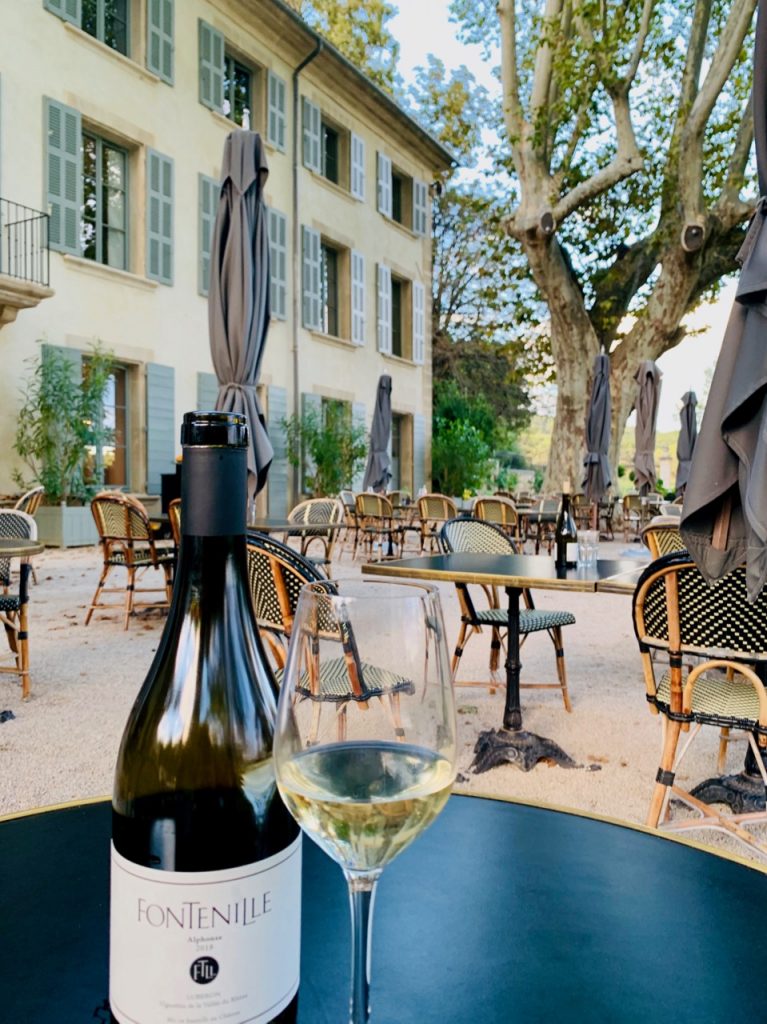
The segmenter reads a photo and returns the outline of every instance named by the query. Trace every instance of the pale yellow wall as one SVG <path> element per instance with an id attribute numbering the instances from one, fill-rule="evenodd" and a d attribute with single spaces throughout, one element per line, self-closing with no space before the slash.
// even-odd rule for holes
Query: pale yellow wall
<path id="1" fill-rule="evenodd" d="M 288 321 L 272 320 L 261 381 L 288 388 L 288 408 L 293 409 L 292 150 L 291 70 L 308 52 L 306 42 L 287 32 L 278 36 L 258 12 L 270 6 L 264 2 L 184 0 L 175 4 L 175 62 L 173 87 L 161 82 L 143 68 L 143 54 L 127 60 L 45 10 L 41 0 L 0 0 L 0 195 L 36 209 L 44 209 L 44 96 L 78 108 L 85 122 L 129 148 L 130 274 L 82 259 L 51 252 L 51 284 L 56 294 L 0 330 L 0 491 L 12 490 L 13 442 L 20 375 L 38 340 L 81 348 L 94 338 L 129 364 L 161 363 L 175 367 L 175 421 L 196 404 L 197 371 L 212 372 L 208 343 L 207 300 L 198 294 L 198 172 L 218 178 L 224 140 L 233 123 L 198 103 L 198 17 L 218 28 L 243 57 L 282 76 L 287 86 L 287 149 L 284 154 L 267 145 L 270 173 L 265 199 L 288 217 Z M 337 121 L 366 139 L 366 199 L 363 203 L 299 166 L 299 220 L 366 254 L 366 344 L 362 347 L 324 339 L 299 328 L 299 390 L 365 403 L 369 425 L 378 376 L 385 371 L 393 377 L 392 401 L 395 411 L 426 414 L 427 444 L 430 431 L 430 243 L 379 215 L 375 207 L 376 151 L 381 149 L 409 174 L 430 182 L 436 175 L 413 143 L 404 148 L 390 128 L 391 113 L 375 118 L 375 97 L 346 89 L 334 91 L 332 76 L 310 65 L 301 75 L 301 91 Z M 383 260 L 397 273 L 426 284 L 426 365 L 422 367 L 376 352 L 376 260 Z M 145 278 L 145 147 L 151 147 L 174 160 L 174 285 L 170 287 Z M 143 38 L 143 0 L 134 0 L 134 37 Z M 257 111 L 251 127 L 266 134 Z"/>

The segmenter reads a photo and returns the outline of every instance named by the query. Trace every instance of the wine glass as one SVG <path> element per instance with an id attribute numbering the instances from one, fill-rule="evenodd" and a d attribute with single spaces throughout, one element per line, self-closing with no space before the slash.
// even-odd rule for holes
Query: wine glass
<path id="1" fill-rule="evenodd" d="M 410 844 L 437 816 L 447 801 L 456 775 L 456 730 L 455 707 L 442 612 L 436 587 L 363 580 L 306 584 L 300 593 L 280 694 L 274 750 L 277 782 L 284 801 L 303 829 L 342 867 L 349 886 L 352 920 L 352 970 L 350 1024 L 363 1024 L 370 1019 L 369 995 L 372 910 L 377 882 L 385 865 Z"/>

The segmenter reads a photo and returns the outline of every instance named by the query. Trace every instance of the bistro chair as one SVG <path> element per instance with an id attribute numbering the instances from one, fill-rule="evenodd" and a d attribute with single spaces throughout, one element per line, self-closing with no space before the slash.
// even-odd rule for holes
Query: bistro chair
<path id="1" fill-rule="evenodd" d="M 514 503 L 508 497 L 500 496 L 476 497 L 472 510 L 472 514 L 475 518 L 496 524 L 506 533 L 516 540 L 520 540 L 520 521 Z"/>
<path id="2" fill-rule="evenodd" d="M 676 517 L 657 516 L 642 530 L 641 537 L 644 544 L 649 550 L 652 558 L 657 560 L 661 555 L 676 551 L 685 550 L 686 546 L 680 532 L 680 520 Z"/>
<path id="3" fill-rule="evenodd" d="M 598 525 L 600 537 L 610 541 L 614 539 L 613 519 L 617 499 L 612 496 L 607 496 L 598 502 Z"/>
<path id="4" fill-rule="evenodd" d="M 271 537 L 253 532 L 247 536 L 248 569 L 251 595 L 259 631 L 266 641 L 276 664 L 276 679 L 280 681 L 286 663 L 288 642 L 292 633 L 300 591 L 305 584 L 312 584 L 333 593 L 333 585 L 318 567 L 290 547 Z M 399 693 L 413 693 L 412 681 L 360 661 L 348 624 L 340 623 L 330 613 L 326 622 L 320 624 L 322 637 L 340 642 L 339 657 L 323 663 L 319 673 L 307 673 L 305 685 L 297 690 L 300 696 L 314 701 L 312 735 L 316 738 L 322 705 L 329 703 L 336 708 L 339 741 L 346 735 L 346 715 L 350 702 L 365 711 L 371 698 L 388 699 L 398 735 L 404 735 L 399 718 Z"/>
<path id="5" fill-rule="evenodd" d="M 353 553 L 353 558 L 356 557 L 358 542 L 361 537 L 367 560 L 373 560 L 374 552 L 379 551 L 379 559 L 396 555 L 398 548 L 401 553 L 403 535 L 401 525 L 396 518 L 389 498 L 381 494 L 373 492 L 363 492 L 356 495 L 355 501 L 357 528 Z"/>
<path id="6" fill-rule="evenodd" d="M 19 584 L 17 592 L 11 591 L 11 557 L 0 557 L 0 622 L 3 626 L 14 664 L 0 666 L 0 672 L 19 675 L 22 687 L 22 699 L 27 699 L 30 691 L 28 621 L 28 580 L 31 567 L 24 567 L 19 574 Z M 7 509 L 0 509 L 0 537 L 33 541 L 37 540 L 37 528 L 35 520 L 28 513 Z"/>
<path id="7" fill-rule="evenodd" d="M 534 548 L 535 554 L 539 553 L 541 545 L 546 544 L 547 554 L 551 554 L 554 542 L 557 517 L 561 498 L 549 497 L 540 500 L 537 511 L 532 513 L 528 517 L 528 536 L 534 540 Z"/>
<path id="8" fill-rule="evenodd" d="M 591 529 L 594 516 L 594 504 L 589 500 L 583 492 L 572 495 L 572 512 L 577 530 L 582 530 Z"/>
<path id="9" fill-rule="evenodd" d="M 176 498 L 168 503 L 168 519 L 171 531 L 171 534 L 176 551 L 180 548 L 181 540 L 181 498 Z"/>
<path id="10" fill-rule="evenodd" d="M 15 503 L 13 507 L 14 510 L 25 513 L 34 519 L 44 497 L 44 486 L 37 486 L 25 492 Z M 37 578 L 33 562 L 30 559 L 29 564 L 33 581 L 37 584 Z"/>
<path id="11" fill-rule="evenodd" d="M 334 524 L 344 522 L 344 506 L 337 498 L 316 498 L 306 500 L 295 506 L 288 514 L 288 522 L 305 527 L 304 529 L 290 530 L 286 536 L 300 538 L 300 552 L 311 561 L 324 565 L 330 565 L 332 558 L 336 534 L 334 529 L 328 529 Z M 309 548 L 315 541 L 322 545 L 322 555 L 309 555 Z"/>
<path id="12" fill-rule="evenodd" d="M 503 632 L 507 625 L 507 612 L 500 604 L 497 587 L 482 587 L 488 602 L 488 608 L 476 609 L 467 584 L 456 582 L 456 587 L 461 613 L 461 625 L 451 665 L 455 685 L 470 686 L 487 686 L 492 694 L 498 685 L 493 682 L 459 682 L 456 677 L 461 657 L 468 638 L 482 632 L 483 625 L 491 630 L 490 665 L 491 676 L 498 670 Z M 558 683 L 519 683 L 529 688 L 560 689 L 567 713 L 572 710 L 568 689 L 562 635 L 562 627 L 576 623 L 575 616 L 570 612 L 536 610 L 529 588 L 521 592 L 525 607 L 520 609 L 519 618 L 520 646 L 530 633 L 546 631 L 554 646 Z M 497 525 L 470 518 L 456 518 L 445 524 L 440 534 L 441 547 L 447 552 L 463 552 L 505 555 L 518 554 L 517 546 Z"/>
<path id="13" fill-rule="evenodd" d="M 686 791 L 677 780 L 678 766 L 703 726 L 744 731 L 767 790 L 767 773 L 761 755 L 767 745 L 767 691 L 752 665 L 767 662 L 767 591 L 751 604 L 747 596 L 744 565 L 709 586 L 685 550 L 667 553 L 652 563 L 640 577 L 633 601 L 634 626 L 642 659 L 647 700 L 653 713 L 662 716 L 663 746 L 646 824 L 671 831 L 710 828 L 725 831 L 765 857 L 767 848 L 748 831 L 748 826 L 767 821 L 767 810 L 742 814 L 729 814 L 701 801 L 694 790 Z M 670 817 L 670 801 L 673 796 L 692 811 L 691 817 Z M 668 653 L 668 666 L 659 668 L 650 655 L 656 649 Z M 720 737 L 719 768 L 722 772 L 727 734 Z M 691 655 L 700 660 L 688 671 L 682 660 Z M 690 733 L 678 752 L 681 731 Z"/>
<path id="14" fill-rule="evenodd" d="M 624 541 L 628 543 L 630 539 L 641 540 L 642 517 L 643 513 L 642 500 L 638 492 L 624 495 L 622 504 L 623 514 L 623 519 Z"/>
<path id="15" fill-rule="evenodd" d="M 117 607 L 116 603 L 104 604 L 101 600 L 102 595 L 108 593 L 124 593 L 124 629 L 128 628 L 131 616 L 138 610 L 169 607 L 171 599 L 175 551 L 158 547 L 154 540 L 152 527 L 146 509 L 137 499 L 118 492 L 111 491 L 97 494 L 92 500 L 91 509 L 99 535 L 99 541 L 103 554 L 103 569 L 85 619 L 87 627 L 95 610 Z M 113 569 L 126 569 L 127 579 L 124 587 L 105 587 L 107 579 Z M 140 583 L 149 569 L 163 572 L 163 584 L 140 587 Z M 137 600 L 138 595 L 163 593 L 162 599 Z"/>
<path id="16" fill-rule="evenodd" d="M 420 497 L 417 503 L 420 532 L 420 550 L 422 554 L 428 539 L 431 553 L 439 548 L 439 532 L 443 524 L 457 515 L 457 508 L 453 500 L 445 495 L 438 493 L 429 493 Z"/>
<path id="17" fill-rule="evenodd" d="M 345 529 L 339 537 L 339 556 L 346 542 L 350 537 L 356 541 L 357 533 L 357 523 L 356 514 L 355 495 L 353 491 L 349 489 L 339 491 L 338 498 L 343 507 Z"/>

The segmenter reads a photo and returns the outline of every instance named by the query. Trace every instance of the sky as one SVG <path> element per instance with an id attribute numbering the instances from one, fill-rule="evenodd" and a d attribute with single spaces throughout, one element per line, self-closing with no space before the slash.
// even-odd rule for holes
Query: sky
<path id="1" fill-rule="evenodd" d="M 464 64 L 471 70 L 478 81 L 489 89 L 497 88 L 490 66 L 484 61 L 479 47 L 463 44 L 457 39 L 456 28 L 449 20 L 449 0 L 400 0 L 398 13 L 389 23 L 392 33 L 400 44 L 399 70 L 407 84 L 414 79 L 414 68 L 425 63 L 429 52 L 441 58 L 449 70 Z M 695 391 L 699 399 L 703 396 L 707 373 L 715 364 L 734 296 L 734 284 L 724 289 L 718 303 L 702 307 L 688 318 L 697 333 L 657 360 L 663 374 L 658 419 L 658 431 L 679 430 L 679 408 L 682 395 L 689 390 Z"/>

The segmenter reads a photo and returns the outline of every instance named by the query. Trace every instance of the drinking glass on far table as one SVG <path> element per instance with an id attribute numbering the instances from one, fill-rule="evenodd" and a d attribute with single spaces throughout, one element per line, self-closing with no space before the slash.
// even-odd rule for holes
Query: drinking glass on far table
<path id="1" fill-rule="evenodd" d="M 599 534 L 597 530 L 593 529 L 579 531 L 577 540 L 578 550 L 578 567 L 583 568 L 590 568 L 596 566 L 598 555 L 598 550 Z"/>
<path id="2" fill-rule="evenodd" d="M 309 836 L 343 868 L 349 887 L 353 931 L 350 1024 L 364 1024 L 371 1018 L 369 1005 L 371 920 L 376 885 L 384 866 L 403 850 L 437 817 L 447 800 L 456 775 L 456 722 L 452 685 L 442 612 L 436 587 L 345 579 L 341 582 L 307 584 L 300 594 L 280 695 L 274 752 L 278 785 L 286 805 Z"/>

